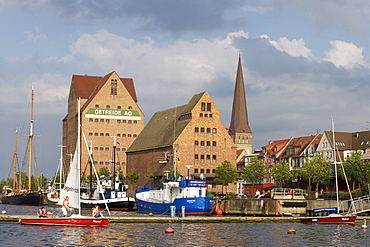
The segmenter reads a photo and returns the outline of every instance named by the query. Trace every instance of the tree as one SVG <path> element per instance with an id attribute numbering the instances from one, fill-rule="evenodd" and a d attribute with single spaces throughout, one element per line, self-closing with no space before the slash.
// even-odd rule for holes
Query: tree
<path id="1" fill-rule="evenodd" d="M 284 182 L 291 181 L 295 176 L 294 172 L 290 170 L 289 165 L 290 164 L 287 164 L 285 160 L 283 160 L 272 167 L 272 175 L 276 181 L 279 181 L 280 187 L 282 187 L 284 183 Z"/>
<path id="2" fill-rule="evenodd" d="M 352 182 L 353 186 L 353 189 L 355 189 L 355 184 L 364 184 L 368 182 L 368 178 L 370 177 L 370 164 L 361 159 L 361 152 L 355 151 L 351 153 L 351 156 L 346 158 L 342 163 L 342 165 L 346 175 L 349 182 Z M 342 179 L 345 179 L 342 169 L 341 170 L 339 165 L 338 168 L 339 174 Z"/>
<path id="3" fill-rule="evenodd" d="M 156 177 L 153 173 L 150 173 L 146 175 L 145 178 L 148 182 L 150 186 L 151 186 L 154 181 L 155 181 Z"/>
<path id="4" fill-rule="evenodd" d="M 4 188 L 7 184 L 7 181 L 5 179 L 1 179 L 0 184 L 0 193 L 2 193 Z"/>
<path id="5" fill-rule="evenodd" d="M 129 183 L 133 184 L 137 183 L 138 179 L 139 181 L 140 176 L 137 172 L 135 168 L 132 168 L 130 172 L 126 174 L 126 178 Z"/>
<path id="6" fill-rule="evenodd" d="M 262 183 L 262 182 L 265 177 L 267 173 L 267 168 L 264 164 L 263 161 L 259 161 L 257 157 L 252 157 L 249 164 L 244 167 L 243 171 L 242 176 L 245 182 L 248 182 L 252 184 L 252 189 L 254 192 L 254 185 Z"/>
<path id="7" fill-rule="evenodd" d="M 237 168 L 230 163 L 231 162 L 224 160 L 226 161 L 222 162 L 220 166 L 216 167 L 215 172 L 215 182 L 222 185 L 222 195 L 223 193 L 223 185 L 228 186 L 228 184 L 234 182 L 236 179 L 237 181 L 238 175 L 236 169 Z"/>
<path id="8" fill-rule="evenodd" d="M 309 181 L 309 192 L 311 191 L 311 182 L 315 184 L 316 186 L 316 191 L 318 191 L 319 184 L 320 185 L 324 185 L 328 183 L 333 175 L 333 170 L 332 170 L 329 162 L 325 160 L 322 154 L 316 154 L 311 160 L 310 158 L 306 156 L 305 159 L 304 163 L 302 168 L 297 169 L 299 174 L 301 175 L 304 180 Z M 311 197 L 311 193 L 309 193 L 309 197 L 310 199 Z"/>

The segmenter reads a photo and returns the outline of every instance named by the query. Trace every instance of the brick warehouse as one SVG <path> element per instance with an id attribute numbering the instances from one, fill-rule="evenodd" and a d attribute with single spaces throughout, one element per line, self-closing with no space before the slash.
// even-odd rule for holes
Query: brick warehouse
<path id="1" fill-rule="evenodd" d="M 171 158 L 173 154 L 173 145 L 176 149 L 176 162 L 177 170 L 185 177 L 188 171 L 186 166 L 191 166 L 190 171 L 190 175 L 195 178 L 204 177 L 210 189 L 216 186 L 214 182 L 215 172 L 215 168 L 226 160 L 235 165 L 236 153 L 235 145 L 220 120 L 220 112 L 207 92 L 203 92 L 193 96 L 188 104 L 155 113 L 151 119 L 127 151 L 127 173 L 134 167 L 140 175 L 138 183 L 140 185 L 147 184 L 146 175 L 152 174 L 156 176 L 157 181 L 163 176 L 164 172 L 172 166 Z"/>
<path id="2" fill-rule="evenodd" d="M 129 78 L 121 78 L 114 71 L 103 77 L 83 75 L 73 75 L 70 87 L 68 102 L 68 112 L 66 116 L 63 120 L 63 147 L 64 160 L 70 160 L 69 154 L 73 154 L 75 149 L 77 134 L 77 99 L 81 100 L 81 138 L 81 171 L 85 172 L 89 161 L 88 152 L 83 136 L 84 134 L 91 149 L 96 169 L 98 170 L 102 167 L 107 167 L 111 172 L 112 170 L 114 135 L 117 139 L 117 143 L 116 168 L 122 170 L 126 175 L 126 151 L 140 133 L 144 127 L 144 115 L 139 107 L 135 89 L 133 79 Z"/>

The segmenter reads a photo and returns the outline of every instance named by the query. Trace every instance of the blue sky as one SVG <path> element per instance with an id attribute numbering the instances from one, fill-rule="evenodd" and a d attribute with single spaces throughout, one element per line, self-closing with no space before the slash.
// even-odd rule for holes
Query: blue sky
<path id="1" fill-rule="evenodd" d="M 28 134 L 28 119 L 26 113 L 30 103 L 30 89 L 34 83 L 36 104 L 35 115 L 35 133 L 42 137 L 35 137 L 36 154 L 39 171 L 51 177 L 58 165 L 59 151 L 57 145 L 61 144 L 61 121 L 67 113 L 67 100 L 72 74 L 102 76 L 116 70 L 120 77 L 134 78 L 140 108 L 145 112 L 146 123 L 155 112 L 187 103 L 193 95 L 207 90 L 222 113 L 222 121 L 226 128 L 230 125 L 231 107 L 239 50 L 242 57 L 250 126 L 253 132 L 253 149 L 266 145 L 268 141 L 308 135 L 330 129 L 330 118 L 334 118 L 337 131 L 360 131 L 369 128 L 369 77 L 370 73 L 369 32 L 370 2 L 363 0 L 316 0 L 304 1 L 270 0 L 263 1 L 219 0 L 110 0 L 77 0 L 0 0 L 0 100 L 2 107 L 0 139 L 0 154 L 2 158 L 0 178 L 7 178 L 12 161 L 15 128 L 19 128 L 21 134 Z M 28 139 L 20 135 L 19 148 L 19 161 L 23 159 L 22 151 Z"/>

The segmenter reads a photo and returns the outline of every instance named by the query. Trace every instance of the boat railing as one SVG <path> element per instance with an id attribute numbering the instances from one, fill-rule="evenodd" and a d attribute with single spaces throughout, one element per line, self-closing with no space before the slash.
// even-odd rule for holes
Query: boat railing
<path id="1" fill-rule="evenodd" d="M 284 188 L 275 188 L 271 190 L 271 198 L 276 199 L 305 199 L 305 194 L 304 190 L 300 189 Z"/>

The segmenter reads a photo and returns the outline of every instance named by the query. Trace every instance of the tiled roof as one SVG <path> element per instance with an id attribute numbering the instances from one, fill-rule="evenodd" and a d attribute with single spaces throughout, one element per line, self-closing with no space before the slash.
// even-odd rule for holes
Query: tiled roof
<path id="1" fill-rule="evenodd" d="M 192 96 L 192 98 L 188 104 L 181 106 L 158 112 L 156 112 L 139 135 L 135 140 L 127 151 L 127 152 L 131 152 L 144 150 L 165 147 L 172 146 L 175 141 L 179 136 L 185 128 L 189 122 L 189 119 L 183 120 L 179 120 L 180 116 L 184 114 L 190 113 L 194 107 L 204 94 L 205 92 Z"/>

